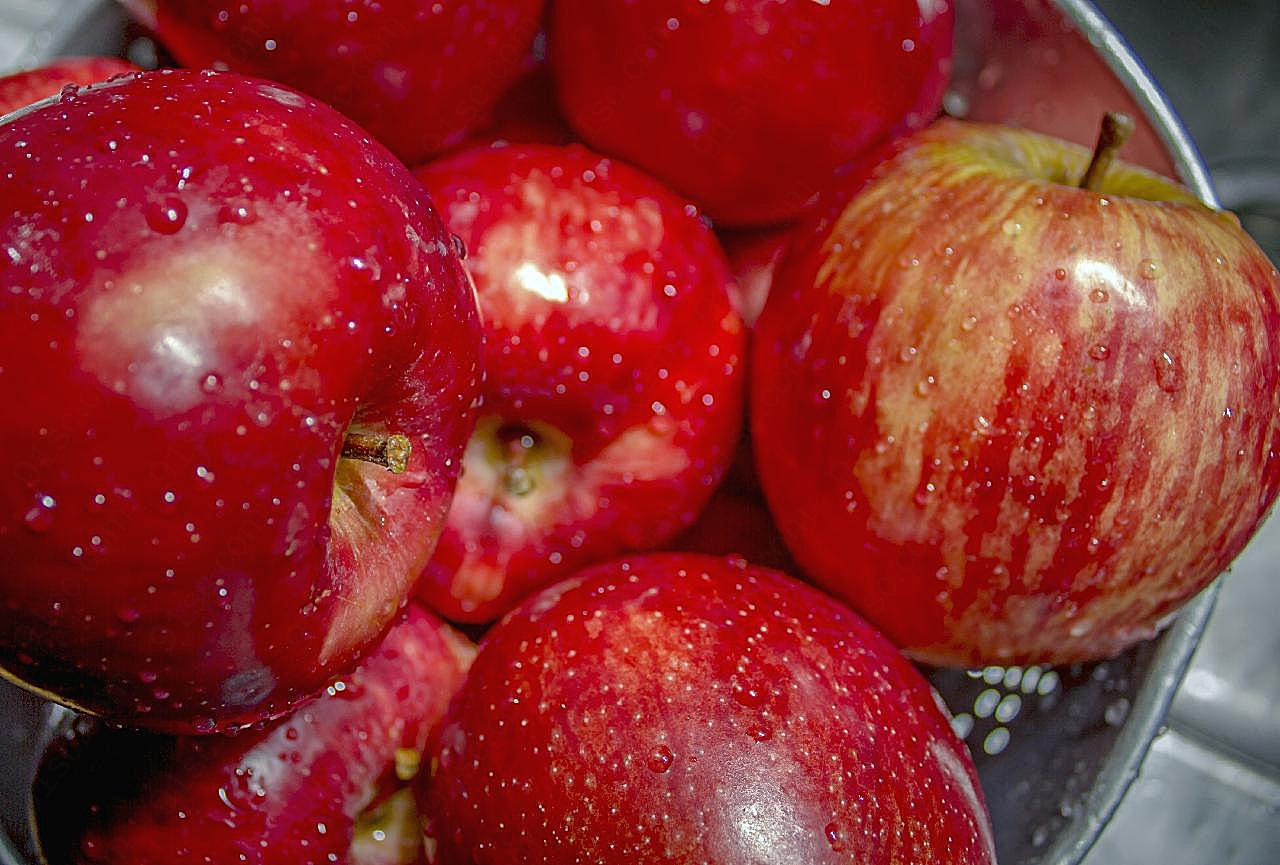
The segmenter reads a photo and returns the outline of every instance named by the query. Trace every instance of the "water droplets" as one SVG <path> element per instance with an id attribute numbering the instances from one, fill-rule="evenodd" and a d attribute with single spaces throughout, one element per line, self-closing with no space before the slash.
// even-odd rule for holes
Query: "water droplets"
<path id="1" fill-rule="evenodd" d="M 1168 393 L 1175 393 L 1181 390 L 1184 384 L 1184 373 L 1180 360 L 1168 350 L 1162 350 L 1155 355 L 1152 361 L 1158 387 Z"/>
<path id="2" fill-rule="evenodd" d="M 1106 345 L 1100 344 L 1096 344 L 1088 350 L 1089 357 L 1096 361 L 1103 361 L 1110 357 L 1110 350 Z"/>
<path id="3" fill-rule="evenodd" d="M 1105 303 L 1109 300 L 1109 294 L 1105 289 L 1099 288 L 1094 288 L 1089 294 L 1089 300 L 1094 303 L 1100 304 Z"/>
<path id="4" fill-rule="evenodd" d="M 846 845 L 843 829 L 834 821 L 827 824 L 824 828 L 824 835 L 829 845 L 834 852 L 840 852 L 844 850 Z"/>
<path id="5" fill-rule="evenodd" d="M 23 518 L 24 525 L 31 531 L 38 533 L 46 532 L 53 527 L 54 519 L 54 510 L 56 506 L 56 501 L 52 496 L 45 494 L 38 494 L 33 505 L 26 511 Z"/>
<path id="6" fill-rule="evenodd" d="M 1161 269 L 1157 262 L 1151 259 L 1143 259 L 1139 264 L 1139 274 L 1144 280 L 1153 281 L 1159 278 L 1161 274 Z"/>
<path id="7" fill-rule="evenodd" d="M 225 224 L 242 225 L 248 225 L 254 223 L 257 219 L 257 212 L 247 203 L 227 204 L 221 208 L 218 215 L 219 221 Z"/>
<path id="8" fill-rule="evenodd" d="M 188 213 L 185 203 L 173 195 L 147 205 L 144 209 L 144 216 L 147 223 L 153 231 L 163 235 L 171 235 L 180 231 L 185 224 Z"/>
<path id="9" fill-rule="evenodd" d="M 669 747 L 664 744 L 659 744 L 651 751 L 646 759 L 646 765 L 648 769 L 656 773 L 665 773 L 671 768 L 674 762 L 674 756 Z"/>
<path id="10" fill-rule="evenodd" d="M 223 386 L 223 381 L 220 375 L 214 372 L 210 372 L 204 376 L 200 384 L 201 390 L 207 394 L 214 394 L 220 392 Z"/>

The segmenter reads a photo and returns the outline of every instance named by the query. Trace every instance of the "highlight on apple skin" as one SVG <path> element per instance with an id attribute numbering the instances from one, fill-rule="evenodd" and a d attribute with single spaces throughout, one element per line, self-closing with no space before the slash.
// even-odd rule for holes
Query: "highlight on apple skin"
<path id="1" fill-rule="evenodd" d="M 744 422 L 746 328 L 731 305 L 729 264 L 716 238 L 692 206 L 637 169 L 584 148 L 531 145 L 468 148 L 416 170 L 449 227 L 466 245 L 486 332 L 484 403 L 441 541 L 416 590 L 417 597 L 452 621 L 493 622 L 531 592 L 590 563 L 660 546 L 695 521 L 728 469 Z"/>
<path id="2" fill-rule="evenodd" d="M 285 87 L 225 73 L 170 71 L 121 77 L 8 116 L 0 126 L 0 173 L 6 180 L 0 224 L 0 397 L 12 408 L 0 417 L 0 451 L 8 455 L 0 499 L 0 665 L 5 675 L 72 706 L 124 723 L 176 732 L 210 732 L 279 716 L 353 666 L 388 629 L 436 543 L 474 418 L 481 334 L 473 293 L 450 239 L 421 188 L 389 152 L 336 112 Z M 408 444 L 403 473 L 343 455 L 345 443 L 371 439 Z"/>
<path id="3" fill-rule="evenodd" d="M 653 553 L 597 565 L 533 595 L 488 632 L 468 676 L 438 729 L 430 767 L 418 777 L 430 861 L 436 865 L 605 861 L 650 865 L 841 864 L 994 865 L 991 827 L 974 768 L 939 699 L 919 672 L 870 626 L 840 602 L 788 576 L 735 558 Z"/>
<path id="4" fill-rule="evenodd" d="M 1077 187 L 1090 157 L 1086 149 L 1017 129 L 944 120 L 898 145 L 889 159 L 849 180 L 854 196 L 794 235 L 754 334 L 752 426 L 765 493 L 789 548 L 808 576 L 855 607 L 916 659 L 950 666 L 1071 661 L 1109 657 L 1156 632 L 1176 610 L 1224 570 L 1258 528 L 1280 486 L 1280 344 L 1280 276 L 1232 215 L 1206 207 L 1174 183 L 1123 163 L 1114 164 L 1096 191 Z"/>

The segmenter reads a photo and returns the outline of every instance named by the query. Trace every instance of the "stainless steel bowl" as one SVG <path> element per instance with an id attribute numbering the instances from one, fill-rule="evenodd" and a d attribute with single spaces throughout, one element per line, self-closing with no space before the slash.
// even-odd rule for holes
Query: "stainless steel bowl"
<path id="1" fill-rule="evenodd" d="M 973 753 L 993 817 L 1002 865 L 1076 865 L 1081 862 L 1125 794 L 1162 722 L 1211 609 L 1215 592 L 1211 588 L 1186 608 L 1160 637 L 1105 663 L 1058 668 L 993 667 L 974 671 L 931 671 L 931 679 L 945 698 Z M 946 107 L 952 114 L 1023 125 L 1090 144 L 1102 110 L 1128 110 L 1140 123 L 1127 157 L 1178 177 L 1206 201 L 1217 203 L 1208 174 L 1192 142 L 1167 101 L 1128 46 L 1088 0 L 954 0 L 958 17 L 956 75 Z M 29 817 L 29 793 L 40 755 L 67 711 L 0 682 L 0 825 L 0 865 L 30 865 L 36 861 Z M 35 37 L 21 63 L 29 66 L 58 55 L 102 53 L 123 55 L 144 66 L 155 60 L 155 46 L 108 0 L 65 0 L 59 19 Z"/>

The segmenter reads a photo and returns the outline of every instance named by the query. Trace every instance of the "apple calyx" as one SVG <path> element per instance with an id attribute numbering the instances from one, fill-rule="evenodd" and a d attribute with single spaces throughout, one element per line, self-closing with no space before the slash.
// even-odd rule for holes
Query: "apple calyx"
<path id="1" fill-rule="evenodd" d="M 355 865 L 415 865 L 422 861 L 423 839 L 419 818 L 419 813 L 413 791 L 405 786 L 371 806 L 357 818 L 350 848 L 349 861 Z"/>
<path id="2" fill-rule="evenodd" d="M 344 440 L 341 456 L 376 464 L 388 469 L 394 474 L 401 474 L 405 472 L 411 454 L 412 446 L 410 439 L 403 434 L 395 433 L 384 435 L 349 432 Z"/>
<path id="3" fill-rule="evenodd" d="M 500 469 L 500 481 L 506 494 L 521 499 L 532 494 L 544 479 L 542 469 L 547 462 L 567 455 L 570 449 L 569 439 L 558 430 L 545 424 L 525 421 L 514 421 L 491 417 L 477 425 L 477 434 L 485 441 L 488 461 Z"/>
<path id="4" fill-rule="evenodd" d="M 1097 192 L 1102 192 L 1103 181 L 1122 148 L 1135 129 L 1135 123 L 1130 116 L 1121 112 L 1110 111 L 1105 113 L 1100 126 L 1099 135 L 1090 161 L 1079 183 L 1081 189 Z"/>

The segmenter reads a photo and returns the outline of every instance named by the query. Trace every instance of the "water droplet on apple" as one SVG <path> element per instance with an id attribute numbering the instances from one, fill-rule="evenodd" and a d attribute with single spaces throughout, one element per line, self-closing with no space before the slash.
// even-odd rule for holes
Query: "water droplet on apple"
<path id="1" fill-rule="evenodd" d="M 224 205 L 219 211 L 218 220 L 224 224 L 249 225 L 256 221 L 257 215 L 254 209 L 246 203 Z"/>
<path id="2" fill-rule="evenodd" d="M 1017 237 L 1022 231 L 1023 227 L 1021 223 L 1011 219 L 1003 221 L 1002 228 L 1002 232 L 1009 237 Z"/>
<path id="3" fill-rule="evenodd" d="M 1139 264 L 1139 273 L 1142 278 L 1146 280 L 1154 280 L 1158 279 L 1161 273 L 1160 267 L 1154 260 L 1148 259 L 1143 259 Z"/>
<path id="4" fill-rule="evenodd" d="M 1180 362 L 1176 356 L 1165 350 L 1156 354 L 1153 361 L 1157 383 L 1161 390 L 1170 393 L 1175 393 L 1181 390 L 1183 386 L 1183 370 Z"/>
<path id="5" fill-rule="evenodd" d="M 768 727 L 761 723 L 753 723 L 746 729 L 749 736 L 756 741 L 760 742 L 769 741 L 772 737 L 772 732 Z"/>
<path id="6" fill-rule="evenodd" d="M 187 208 L 184 202 L 177 197 L 169 196 L 160 201 L 151 203 L 144 209 L 144 216 L 149 226 L 157 233 L 167 235 L 174 234 L 182 228 L 187 218 Z"/>
<path id="7" fill-rule="evenodd" d="M 201 381 L 201 389 L 206 393 L 212 394 L 221 391 L 223 383 L 222 379 L 217 373 L 209 372 Z"/>
<path id="8" fill-rule="evenodd" d="M 670 769 L 674 762 L 674 757 L 670 749 L 664 744 L 659 744 L 649 755 L 646 762 L 647 767 L 652 771 L 659 773 L 664 773 Z"/>
<path id="9" fill-rule="evenodd" d="M 1090 348 L 1088 352 L 1089 356 L 1093 359 L 1099 361 L 1107 359 L 1110 355 L 1110 351 L 1108 347 L 1101 344 L 1097 344 Z"/>
<path id="10" fill-rule="evenodd" d="M 24 523 L 29 530 L 38 533 L 46 532 L 52 527 L 54 520 L 54 510 L 56 503 L 53 497 L 46 494 L 37 495 L 35 503 L 24 515 Z"/>
<path id="11" fill-rule="evenodd" d="M 213 732 L 216 728 L 216 723 L 214 719 L 210 717 L 206 717 L 197 720 L 193 728 L 198 732 L 203 733 L 208 733 Z"/>
<path id="12" fill-rule="evenodd" d="M 460 260 L 467 260 L 468 252 L 465 242 L 459 235 L 451 233 L 450 239 L 454 252 Z"/>
<path id="13" fill-rule="evenodd" d="M 764 689 L 756 684 L 748 683 L 735 679 L 732 686 L 732 695 L 735 701 L 744 706 L 752 708 L 761 706 L 765 702 L 766 696 Z"/>
<path id="14" fill-rule="evenodd" d="M 830 822 L 824 828 L 824 833 L 828 843 L 834 852 L 840 852 L 844 850 L 845 846 L 845 841 L 843 831 L 836 822 Z"/>
<path id="15" fill-rule="evenodd" d="M 1061 281 L 1065 281 L 1067 274 L 1065 268 L 1057 268 L 1054 272 L 1054 276 L 1056 280 Z"/>
<path id="16" fill-rule="evenodd" d="M 116 610 L 117 617 L 121 623 L 128 625 L 134 624 L 142 618 L 142 613 L 138 609 L 131 607 L 123 607 Z"/>
<path id="17" fill-rule="evenodd" d="M 976 328 L 978 321 L 978 317 L 975 315 L 969 315 L 961 322 L 961 328 L 966 332 L 971 332 Z"/>
<path id="18" fill-rule="evenodd" d="M 1089 299 L 1095 303 L 1104 303 L 1108 301 L 1109 295 L 1106 290 L 1099 288 L 1095 288 L 1090 292 Z"/>
<path id="19" fill-rule="evenodd" d="M 144 670 L 139 672 L 138 676 L 140 681 L 146 684 L 152 684 L 157 680 L 158 676 L 154 671 Z"/>

